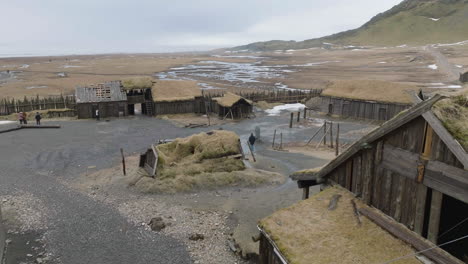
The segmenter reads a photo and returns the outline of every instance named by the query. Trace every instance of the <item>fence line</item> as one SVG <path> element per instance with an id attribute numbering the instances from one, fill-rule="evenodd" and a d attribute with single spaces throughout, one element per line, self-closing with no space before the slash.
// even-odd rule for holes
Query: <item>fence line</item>
<path id="1" fill-rule="evenodd" d="M 24 99 L 12 99 L 6 98 L 0 99 L 0 115 L 9 115 L 13 113 L 24 112 L 28 112 L 40 110 L 53 109 L 65 109 L 65 108 L 74 110 L 76 105 L 76 100 L 74 95 L 65 96 L 62 95 L 58 96 L 51 96 L 43 98 L 36 97 L 30 98 L 25 97 Z"/>

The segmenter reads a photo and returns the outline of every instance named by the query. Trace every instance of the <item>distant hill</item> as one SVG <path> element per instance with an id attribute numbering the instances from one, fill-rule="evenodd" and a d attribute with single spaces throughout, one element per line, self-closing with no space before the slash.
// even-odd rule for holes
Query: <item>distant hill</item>
<path id="1" fill-rule="evenodd" d="M 296 42 L 297 41 L 287 41 L 275 40 L 264 42 L 259 42 L 233 48 L 232 50 L 246 50 L 259 51 L 297 49 L 309 48 L 322 46 L 327 43 L 342 45 L 373 45 L 378 46 L 411 44 L 412 45 L 418 45 L 440 43 L 453 43 L 468 40 L 468 0 L 406 0 L 391 9 L 374 17 L 368 22 L 359 28 L 320 38 Z"/>

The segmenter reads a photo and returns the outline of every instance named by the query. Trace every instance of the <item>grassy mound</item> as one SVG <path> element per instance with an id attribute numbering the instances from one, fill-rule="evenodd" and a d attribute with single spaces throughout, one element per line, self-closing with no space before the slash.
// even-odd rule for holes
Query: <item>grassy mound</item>
<path id="1" fill-rule="evenodd" d="M 125 89 L 129 90 L 136 89 L 148 89 L 152 87 L 153 85 L 153 79 L 149 77 L 133 77 L 135 78 L 130 78 L 122 80 L 122 84 L 124 88 Z"/>
<path id="2" fill-rule="evenodd" d="M 157 174 L 155 178 L 144 177 L 138 176 L 130 183 L 142 192 L 159 193 L 171 193 L 189 191 L 195 189 L 212 189 L 225 186 L 253 186 L 266 183 L 280 179 L 279 175 L 256 170 L 245 170 L 245 166 L 241 159 L 236 159 L 231 156 L 240 154 L 240 141 L 238 136 L 234 132 L 219 130 L 206 133 L 202 133 L 185 138 L 180 138 L 170 143 L 157 146 L 156 150 L 159 154 Z"/>
<path id="3" fill-rule="evenodd" d="M 467 93 L 445 99 L 438 102 L 433 106 L 433 111 L 435 114 L 441 121 L 445 127 L 462 146 L 468 153 L 468 93 Z"/>

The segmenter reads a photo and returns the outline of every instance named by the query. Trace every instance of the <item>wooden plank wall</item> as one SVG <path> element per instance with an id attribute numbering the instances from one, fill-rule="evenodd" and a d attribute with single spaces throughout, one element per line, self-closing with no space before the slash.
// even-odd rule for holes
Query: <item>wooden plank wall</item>
<path id="1" fill-rule="evenodd" d="M 79 119 L 95 118 L 95 109 L 97 108 L 99 109 L 100 117 L 103 118 L 114 117 L 118 117 L 122 115 L 127 117 L 128 113 L 128 107 L 127 102 L 102 102 L 100 103 L 87 103 L 77 104 L 76 108 L 77 114 Z"/>
<path id="2" fill-rule="evenodd" d="M 422 236 L 424 227 L 429 228 L 428 233 L 433 242 L 437 242 L 438 224 L 441 208 L 441 194 L 449 195 L 468 204 L 468 173 L 434 132 L 429 142 L 431 145 L 430 158 L 426 160 L 423 154 L 425 138 L 428 124 L 421 116 L 376 142 L 369 142 L 371 147 L 360 151 L 330 173 L 330 180 L 350 190 L 368 204 L 380 210 Z M 426 211 L 426 202 L 430 202 L 431 212 L 429 216 Z M 432 225 L 427 224 L 429 217 Z"/>
<path id="3" fill-rule="evenodd" d="M 262 234 L 260 238 L 259 253 L 259 264 L 283 264 L 282 260 L 275 254 L 275 250 L 273 246 L 269 242 L 267 238 Z"/>
<path id="4" fill-rule="evenodd" d="M 411 105 L 400 104 L 396 103 L 386 103 L 356 100 L 323 96 L 320 96 L 321 100 L 318 101 L 319 106 L 315 106 L 322 112 L 334 115 L 337 115 L 345 117 L 357 118 L 361 119 L 380 120 L 385 121 L 390 119 L 402 111 L 410 107 Z M 330 109 L 330 104 L 332 106 Z"/>
<path id="5" fill-rule="evenodd" d="M 158 102 L 154 103 L 155 109 L 155 114 L 158 115 L 171 114 L 194 113 L 200 113 L 204 112 L 204 107 L 201 107 L 199 102 L 196 100 L 188 100 L 186 101 L 164 102 Z"/>

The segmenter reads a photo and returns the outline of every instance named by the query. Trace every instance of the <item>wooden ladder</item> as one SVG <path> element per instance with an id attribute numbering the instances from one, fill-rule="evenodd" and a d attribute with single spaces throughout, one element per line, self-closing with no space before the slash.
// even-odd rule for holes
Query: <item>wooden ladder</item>
<path id="1" fill-rule="evenodd" d="M 155 115 L 154 114 L 153 106 L 153 102 L 148 101 L 145 103 L 146 109 L 146 115 L 151 116 Z"/>

